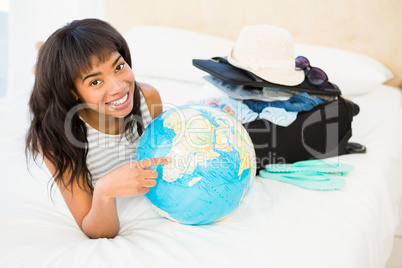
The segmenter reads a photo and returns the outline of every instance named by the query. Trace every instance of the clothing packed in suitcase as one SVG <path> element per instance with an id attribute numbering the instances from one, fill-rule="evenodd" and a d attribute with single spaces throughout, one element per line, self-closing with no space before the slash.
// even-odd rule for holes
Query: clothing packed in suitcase
<path id="1" fill-rule="evenodd" d="M 258 170 L 264 169 L 265 165 L 279 163 L 292 163 L 298 161 L 312 159 L 321 159 L 349 153 L 360 153 L 365 152 L 365 147 L 359 144 L 348 142 L 352 135 L 352 125 L 353 117 L 359 113 L 359 105 L 342 97 L 341 91 L 336 84 L 329 81 L 327 76 L 323 70 L 317 67 L 312 67 L 308 59 L 302 56 L 295 57 L 292 37 L 287 30 L 267 25 L 251 25 L 242 29 L 234 46 L 227 57 L 215 57 L 208 59 L 193 59 L 193 65 L 209 74 L 203 78 L 226 94 L 227 98 L 205 100 L 206 104 L 213 105 L 219 107 L 228 106 L 235 112 L 236 116 L 247 130 L 254 145 Z"/>

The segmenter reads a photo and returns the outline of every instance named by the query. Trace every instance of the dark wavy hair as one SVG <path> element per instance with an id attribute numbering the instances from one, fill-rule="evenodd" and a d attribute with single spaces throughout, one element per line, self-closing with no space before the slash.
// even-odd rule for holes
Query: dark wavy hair
<path id="1" fill-rule="evenodd" d="M 59 29 L 51 35 L 40 49 L 38 56 L 35 74 L 35 80 L 29 103 L 32 122 L 26 136 L 26 144 L 25 151 L 27 159 L 31 156 L 37 163 L 37 157 L 40 153 L 53 164 L 56 170 L 52 175 L 56 183 L 62 182 L 65 187 L 71 187 L 76 180 L 81 189 L 86 185 L 93 191 L 93 186 L 91 182 L 91 174 L 87 166 L 86 159 L 88 151 L 87 131 L 85 123 L 76 112 L 71 115 L 72 109 L 76 109 L 78 103 L 74 93 L 78 93 L 73 82 L 82 74 L 91 70 L 91 56 L 97 56 L 100 62 L 105 62 L 113 52 L 118 51 L 131 68 L 131 57 L 128 44 L 119 32 L 106 22 L 96 19 L 86 19 L 82 20 L 76 20 Z M 143 131 L 140 108 L 140 86 L 135 82 L 133 111 L 125 117 L 124 135 L 129 138 L 133 133 L 134 124 L 137 123 L 137 130 L 140 136 Z M 69 135 L 73 135 L 76 141 L 86 146 L 77 146 L 70 142 Z M 70 128 L 66 133 L 65 126 L 66 119 L 71 120 Z M 125 120 L 131 118 L 137 118 L 137 120 Z"/>

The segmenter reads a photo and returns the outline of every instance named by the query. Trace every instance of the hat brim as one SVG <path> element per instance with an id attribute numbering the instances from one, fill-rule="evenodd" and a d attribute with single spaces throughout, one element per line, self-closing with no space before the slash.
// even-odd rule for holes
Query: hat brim
<path id="1" fill-rule="evenodd" d="M 228 62 L 232 65 L 238 68 L 248 71 L 266 81 L 276 84 L 288 86 L 293 86 L 301 84 L 305 80 L 304 70 L 288 69 L 263 68 L 256 70 L 252 70 L 246 66 L 238 62 L 233 56 L 233 47 L 227 57 Z"/>

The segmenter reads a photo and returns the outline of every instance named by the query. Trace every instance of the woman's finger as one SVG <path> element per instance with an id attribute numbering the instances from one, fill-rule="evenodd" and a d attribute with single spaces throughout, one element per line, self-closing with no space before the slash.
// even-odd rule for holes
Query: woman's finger
<path id="1" fill-rule="evenodd" d="M 144 181 L 143 187 L 148 187 L 148 188 L 156 186 L 157 183 L 155 179 L 149 179 Z"/>
<path id="2" fill-rule="evenodd" d="M 156 170 L 154 169 L 144 169 L 143 172 L 144 178 L 147 179 L 156 179 L 158 176 L 158 174 Z"/>
<path id="3" fill-rule="evenodd" d="M 146 169 L 153 166 L 161 165 L 169 163 L 171 159 L 168 157 L 164 157 L 160 158 L 154 158 L 146 159 L 135 162 L 135 163 L 139 168 Z"/>
<path id="4" fill-rule="evenodd" d="M 142 188 L 138 190 L 138 195 L 143 195 L 149 192 L 150 191 L 150 187 L 142 187 Z"/>

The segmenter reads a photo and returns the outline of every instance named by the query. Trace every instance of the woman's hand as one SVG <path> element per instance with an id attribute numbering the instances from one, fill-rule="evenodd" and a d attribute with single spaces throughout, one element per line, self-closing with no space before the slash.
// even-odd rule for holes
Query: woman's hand
<path id="1" fill-rule="evenodd" d="M 92 238 L 113 238 L 118 234 L 120 227 L 115 197 L 129 197 L 144 194 L 150 190 L 150 188 L 156 185 L 157 172 L 149 167 L 168 163 L 171 158 L 153 158 L 151 159 L 128 163 L 117 168 L 107 174 L 98 180 L 92 194 L 87 185 L 81 186 L 77 181 L 68 189 L 63 182 L 58 183 L 59 188 L 68 207 L 78 225 L 85 234 Z M 45 161 L 50 171 L 54 173 L 54 167 L 46 158 Z"/>
<path id="2" fill-rule="evenodd" d="M 96 189 L 101 191 L 103 196 L 108 199 L 119 197 L 129 197 L 146 194 L 150 189 L 150 188 L 155 186 L 158 175 L 157 170 L 149 168 L 153 166 L 165 164 L 169 162 L 170 158 L 152 158 L 134 162 L 131 162 L 121 166 L 110 172 L 96 182 Z"/>

